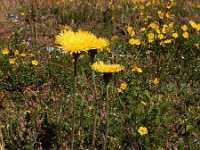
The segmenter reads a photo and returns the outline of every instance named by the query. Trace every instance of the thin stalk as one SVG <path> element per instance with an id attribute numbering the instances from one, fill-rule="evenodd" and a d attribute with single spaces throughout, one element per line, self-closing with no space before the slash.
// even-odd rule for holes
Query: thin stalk
<path id="1" fill-rule="evenodd" d="M 109 97 L 108 99 L 109 93 L 109 86 L 110 85 L 106 84 L 106 100 L 105 98 L 106 102 L 106 109 L 107 119 L 106 126 L 105 139 L 104 143 L 103 150 L 106 150 L 107 144 L 107 139 L 109 131 L 109 122 L 110 124 L 109 115 L 110 111 L 108 110 L 110 109 L 109 106 Z"/>
<path id="2" fill-rule="evenodd" d="M 93 69 L 92 72 L 92 78 L 94 89 L 94 100 L 95 98 L 94 105 L 94 121 L 93 128 L 92 143 L 92 150 L 96 149 L 95 148 L 96 133 L 96 127 L 97 121 L 98 107 L 97 96 L 97 92 L 95 78 L 95 73 Z"/>
<path id="3" fill-rule="evenodd" d="M 72 116 L 73 114 L 72 127 L 72 133 L 71 137 L 72 135 L 71 140 L 72 140 L 71 143 L 71 150 L 75 149 L 74 148 L 74 140 L 75 126 L 75 112 L 76 108 L 75 110 L 76 102 L 76 90 L 77 78 L 76 80 L 77 76 L 77 66 L 78 54 L 74 54 L 74 74 L 73 78 L 74 76 L 73 80 L 74 78 L 73 90 L 73 94 L 72 109 L 73 113 Z"/>
<path id="4" fill-rule="evenodd" d="M 3 133 L 2 135 L 1 126 L 0 128 L 0 150 L 4 150 L 5 148 L 4 149 L 5 146 L 3 138 Z"/>
<path id="5" fill-rule="evenodd" d="M 94 100 L 95 100 L 93 105 L 94 107 L 94 121 L 93 128 L 92 143 L 92 150 L 96 149 L 95 148 L 96 132 L 97 116 L 98 112 L 98 108 L 97 95 L 97 91 L 95 77 L 95 72 L 92 68 L 92 79 L 94 90 L 94 94 L 93 92 L 94 96 Z M 91 50 L 90 52 L 89 50 L 91 61 L 91 66 L 94 62 L 94 60 L 96 53 L 97 55 L 97 50 Z"/>

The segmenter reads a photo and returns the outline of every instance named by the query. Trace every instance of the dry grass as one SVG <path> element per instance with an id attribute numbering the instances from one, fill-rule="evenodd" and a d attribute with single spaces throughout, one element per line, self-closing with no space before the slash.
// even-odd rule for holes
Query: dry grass
<path id="1" fill-rule="evenodd" d="M 12 12 L 14 12 L 20 8 L 23 7 L 27 7 L 25 6 L 31 5 L 30 1 L 18 0 L 1 0 L 0 11 L 0 22 L 5 22 L 6 20 L 6 15 Z M 41 0 L 34 0 L 34 5 L 38 7 L 51 7 L 60 1 L 57 0 L 51 0 L 47 1 Z M 67 1 L 69 0 L 65 0 L 63 1 Z M 64 0 L 59 0 L 62 1 Z"/>

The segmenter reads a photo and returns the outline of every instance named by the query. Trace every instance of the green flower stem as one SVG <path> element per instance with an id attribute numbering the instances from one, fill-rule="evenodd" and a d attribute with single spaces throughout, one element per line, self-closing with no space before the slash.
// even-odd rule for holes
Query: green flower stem
<path id="1" fill-rule="evenodd" d="M 94 100 L 95 100 L 93 105 L 94 107 L 94 121 L 93 128 L 92 143 L 92 150 L 95 149 L 96 132 L 97 117 L 98 113 L 98 108 L 97 95 L 97 91 L 95 77 L 95 72 L 92 68 L 92 80 L 94 88 Z M 97 50 L 96 49 L 94 50 L 90 50 L 89 52 L 91 60 L 91 66 L 94 62 L 94 60 L 96 53 L 97 55 Z"/>
<path id="2" fill-rule="evenodd" d="M 94 100 L 95 98 L 94 105 L 94 121 L 93 128 L 92 143 L 92 149 L 95 149 L 95 145 L 96 133 L 96 127 L 97 121 L 98 107 L 97 96 L 97 92 L 95 78 L 95 73 L 93 69 L 92 72 L 92 77 L 94 89 Z"/>
<path id="3" fill-rule="evenodd" d="M 77 78 L 76 80 L 77 76 L 77 63 L 79 54 L 73 54 L 74 58 L 74 73 L 73 80 L 74 78 L 73 93 L 73 97 L 72 106 L 72 110 L 73 114 L 71 115 L 73 115 L 72 126 L 72 133 L 71 137 L 72 135 L 71 140 L 72 140 L 71 143 L 71 150 L 73 150 L 74 146 L 74 140 L 75 126 L 75 112 L 76 108 L 75 110 L 76 104 L 76 90 Z"/>
<path id="4" fill-rule="evenodd" d="M 105 98 L 106 102 L 106 109 L 107 119 L 106 126 L 105 139 L 104 143 L 103 150 L 106 150 L 107 144 L 107 139 L 109 131 L 109 125 L 110 121 L 109 118 L 110 120 L 109 115 L 110 111 L 109 104 L 109 96 L 108 98 L 109 94 L 109 84 L 106 83 L 106 100 Z"/>

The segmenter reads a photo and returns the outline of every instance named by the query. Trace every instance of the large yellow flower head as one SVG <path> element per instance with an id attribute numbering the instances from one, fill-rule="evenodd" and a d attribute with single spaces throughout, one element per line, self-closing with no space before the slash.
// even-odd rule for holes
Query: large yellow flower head
<path id="1" fill-rule="evenodd" d="M 100 51 L 102 51 L 104 48 L 109 46 L 109 42 L 104 38 L 97 38 L 95 44 L 94 42 L 94 47 Z"/>
<path id="2" fill-rule="evenodd" d="M 124 66 L 117 64 L 105 64 L 101 61 L 99 62 L 97 62 L 92 65 L 92 67 L 95 71 L 103 73 L 112 73 L 119 72 L 123 70 L 124 70 Z"/>
<path id="3" fill-rule="evenodd" d="M 76 32 L 70 31 L 72 30 L 68 30 L 64 29 L 60 34 L 55 37 L 56 38 L 55 42 L 58 46 L 60 48 L 65 52 L 69 52 L 71 54 L 75 53 L 79 53 L 83 51 L 87 52 L 88 51 L 93 49 L 97 49 L 101 50 L 107 46 L 108 46 L 108 42 L 105 40 L 101 38 L 97 38 L 93 33 L 85 31 L 80 30 Z"/>

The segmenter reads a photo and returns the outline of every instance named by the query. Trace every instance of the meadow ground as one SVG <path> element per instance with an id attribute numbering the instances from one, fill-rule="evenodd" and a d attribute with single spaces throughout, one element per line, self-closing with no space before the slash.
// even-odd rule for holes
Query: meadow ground
<path id="1" fill-rule="evenodd" d="M 39 0 L 32 0 L 28 1 L 18 0 L 1 0 L 0 13 L 0 150 L 33 149 L 78 149 L 83 150 L 87 149 L 122 150 L 186 150 L 200 150 L 200 21 L 200 4 L 198 0 L 151 0 L 52 0 L 47 1 Z"/>

